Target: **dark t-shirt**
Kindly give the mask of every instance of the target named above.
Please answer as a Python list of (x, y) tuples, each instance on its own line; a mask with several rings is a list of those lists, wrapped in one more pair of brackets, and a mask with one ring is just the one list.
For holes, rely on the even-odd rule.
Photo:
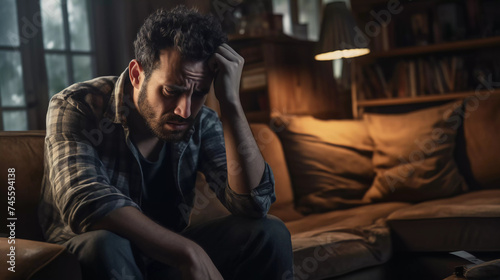
[(148, 161), (139, 152), (139, 157), (145, 185), (142, 191), (142, 201), (141, 208), (146, 215), (163, 226), (171, 230), (178, 232), (182, 230), (187, 224), (183, 219), (178, 206), (181, 200), (180, 194), (175, 185), (175, 181), (169, 153), (170, 147), (168, 143), (165, 143), (159, 155), (159, 159), (155, 162)]

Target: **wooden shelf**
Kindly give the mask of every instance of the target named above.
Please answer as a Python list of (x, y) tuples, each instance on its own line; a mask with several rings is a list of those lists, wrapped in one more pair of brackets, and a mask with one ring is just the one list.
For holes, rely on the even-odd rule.
[(487, 38), (475, 39), (444, 43), (422, 46), (417, 46), (401, 48), (398, 48), (387, 51), (374, 52), (368, 55), (368, 57), (373, 58), (382, 58), (403, 56), (424, 54), (429, 53), (434, 53), (447, 51), (460, 50), (475, 49), (483, 47), (500, 46), (500, 36), (496, 36)]
[(491, 91), (484, 90), (480, 91), (472, 91), (452, 93), (435, 95), (425, 96), (412, 97), (383, 99), (363, 100), (358, 101), (357, 104), (358, 107), (366, 107), (389, 106), (420, 103), (434, 102), (450, 100), (459, 99), (465, 98), (477, 94), (483, 96), (488, 93), (495, 95), (500, 95), (500, 89), (495, 89)]
[[(358, 118), (366, 111), (386, 113), (410, 111), (426, 107), (434, 102), (444, 102), (476, 96), (483, 99), (490, 95), (500, 96), (500, 88), (489, 90), (485, 88), (476, 91), (477, 79), (473, 72), (474, 68), (484, 73), (493, 72), (498, 66), (500, 59), (497, 50), (500, 50), (500, 36), (491, 36), (484, 38), (472, 38), (458, 41), (437, 43), (421, 46), (415, 45), (396, 48), (385, 51), (375, 51), (353, 62), (351, 71), (352, 83), (351, 91), (352, 109), (354, 118)], [(416, 43), (419, 35), (411, 25), (412, 20), (408, 18), (420, 14), (425, 14), (424, 19), (428, 21), (427, 32), (422, 32), (429, 41), (433, 38), (445, 38), (446, 29), (436, 12), (429, 15), (429, 11), (438, 11), (442, 3), (447, 3), (447, 0), (425, 0), (419, 1), (401, 0), (401, 7), (405, 7), (406, 12), (394, 17), (394, 29), (387, 28), (387, 35), (374, 37), (374, 45), (393, 45), (399, 42)], [(383, 0), (350, 0), (354, 16), (365, 23), (374, 19), (372, 11), (387, 8), (388, 2)], [(439, 94), (416, 96), (414, 91), (417, 87), (421, 92), (434, 91), (438, 88), (471, 88), (468, 90)], [(465, 22), (464, 28), (474, 30), (475, 37), (481, 34), (496, 34), (485, 30), (486, 26), (479, 21), (475, 22)], [(456, 0), (456, 5), (472, 5), (471, 11), (475, 10), (475, 13), (463, 17), (465, 21), (472, 16), (477, 18), (481, 16), (479, 11), (486, 6), (476, 1), (473, 5), (466, 0)], [(391, 93), (395, 91), (406, 97), (387, 98), (382, 96), (381, 89)], [(377, 99), (357, 100), (363, 96), (377, 96)], [(451, 9), (443, 6), (443, 10), (447, 10), (451, 13), (456, 13)], [(375, 66), (365, 72), (363, 67)], [(457, 35), (458, 30), (452, 30), (451, 35)], [(410, 36), (407, 38), (396, 38), (398, 36)]]

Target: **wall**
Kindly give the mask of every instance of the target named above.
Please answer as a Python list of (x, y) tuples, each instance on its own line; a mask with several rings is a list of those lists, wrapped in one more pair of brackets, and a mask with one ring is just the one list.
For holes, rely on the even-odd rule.
[(95, 42), (97, 62), (97, 76), (110, 75), (118, 75), (127, 67), (130, 60), (134, 58), (133, 45), (137, 32), (147, 16), (157, 9), (161, 8), (170, 9), (178, 5), (183, 4), (189, 7), (197, 7), (200, 11), (205, 13), (210, 10), (210, 4), (209, 0), (143, 0), (139, 1), (131, 0), (92, 0), (93, 17), (95, 36)]

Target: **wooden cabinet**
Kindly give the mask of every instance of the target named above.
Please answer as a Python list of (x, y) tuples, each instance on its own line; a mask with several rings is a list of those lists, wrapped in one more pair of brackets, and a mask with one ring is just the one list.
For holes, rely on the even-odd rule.
[(366, 1), (352, 0), (351, 4), (355, 17), (359, 20), (357, 34), (359, 42), (369, 44), (372, 54), (353, 60), (352, 75), (352, 89), (351, 93), (353, 114), (357, 118), (365, 111), (375, 111), (379, 108), (400, 105), (408, 106), (463, 98), (474, 95), (485, 96), (491, 94), (500, 94), (500, 1), (483, 0), (427, 1), (402, 1), (394, 7), (395, 0), (386, 1), (374, 0)]
[(245, 65), (242, 74), (240, 89), (240, 99), (249, 122), (269, 122), (272, 117), (281, 114), (312, 115), (321, 118), (341, 118), (350, 113), (336, 100), (339, 98), (333, 77), (332, 62), (320, 62), (314, 60), (314, 42), (293, 39), (284, 35), (279, 36), (255, 37), (231, 37), (229, 43), (245, 60)]
[(266, 37), (230, 36), (230, 40), (229, 45), (245, 59), (245, 63), (242, 73), (240, 85), (240, 99), (248, 120), (251, 122), (267, 122), (269, 119), (268, 82), (266, 64), (264, 56), (264, 52), (263, 43), (266, 39)]

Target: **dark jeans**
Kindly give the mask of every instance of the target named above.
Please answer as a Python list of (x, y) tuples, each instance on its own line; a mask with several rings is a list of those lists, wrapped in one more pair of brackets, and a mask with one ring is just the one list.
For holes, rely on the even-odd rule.
[[(225, 217), (187, 228), (179, 234), (194, 241), (204, 249), (225, 279), (284, 279), (291, 274), (293, 261), (290, 236), (289, 232), (281, 220), (271, 215), (261, 219), (253, 219), (229, 215)], [(63, 244), (69, 251), (77, 255), (82, 267), (83, 279), (129, 280), (150, 279), (180, 279), (178, 270), (161, 263), (154, 261), (140, 253), (135, 246), (126, 239), (106, 230), (98, 230), (81, 234), (69, 240)]]

